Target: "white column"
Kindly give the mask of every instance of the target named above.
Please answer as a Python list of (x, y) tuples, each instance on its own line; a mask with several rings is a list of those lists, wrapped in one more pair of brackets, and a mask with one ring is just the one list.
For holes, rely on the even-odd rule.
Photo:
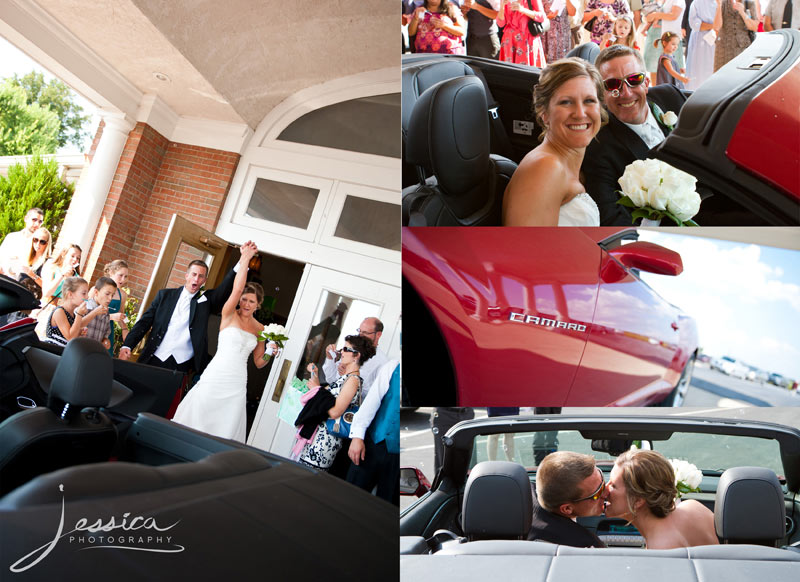
[(70, 244), (79, 244), (83, 251), (82, 262), (85, 264), (103, 209), (129, 133), (134, 126), (123, 114), (103, 113), (102, 118), (105, 123), (102, 134), (86, 176), (81, 182), (73, 197), (59, 237), (59, 246)]

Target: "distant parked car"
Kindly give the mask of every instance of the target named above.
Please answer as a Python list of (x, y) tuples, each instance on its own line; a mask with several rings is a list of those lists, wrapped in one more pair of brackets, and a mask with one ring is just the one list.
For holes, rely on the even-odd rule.
[(768, 382), (769, 373), (763, 370), (753, 367), (751, 367), (747, 374), (747, 379), (751, 381), (762, 383)]
[(719, 370), (730, 376), (746, 379), (749, 371), (748, 367), (733, 358), (726, 356), (724, 356), (718, 360), (717, 367)]
[(784, 388), (790, 388), (792, 384), (792, 381), (777, 373), (771, 373), (768, 378), (768, 382), (777, 386)]

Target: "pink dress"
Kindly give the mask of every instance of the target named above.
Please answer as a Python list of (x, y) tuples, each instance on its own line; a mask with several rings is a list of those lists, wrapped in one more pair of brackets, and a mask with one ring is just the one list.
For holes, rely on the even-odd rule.
[[(533, 66), (541, 68), (546, 67), (545, 55), (541, 38), (532, 36), (528, 29), (528, 17), (520, 12), (512, 11), (508, 3), (504, 9), (505, 25), (502, 38), (499, 59), (503, 61)], [(530, 0), (530, 5), (534, 11), (543, 12), (541, 0)], [(522, 7), (527, 7), (527, 0), (521, 0)]]
[(445, 14), (433, 14), (427, 11), (418, 24), (415, 42), (416, 51), (420, 53), (434, 53), (457, 54), (461, 55), (465, 54), (465, 48), (461, 37), (456, 36), (442, 29), (437, 33), (432, 22), (433, 19), (442, 19), (444, 23), (452, 26), (454, 24), (451, 18)]

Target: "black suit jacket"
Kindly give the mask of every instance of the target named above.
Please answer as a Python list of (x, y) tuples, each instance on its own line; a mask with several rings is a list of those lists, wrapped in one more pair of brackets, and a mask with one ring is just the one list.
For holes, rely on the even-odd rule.
[[(609, 112), (609, 123), (603, 127), (587, 148), (581, 169), (587, 191), (599, 206), (601, 226), (632, 226), (630, 210), (616, 203), (619, 196), (616, 191), (620, 189), (618, 181), (627, 165), (638, 159), (646, 159), (650, 150), (638, 135)], [(647, 94), (648, 102), (655, 102), (663, 112), (671, 111), (677, 114), (687, 99), (682, 91), (671, 85), (660, 85), (650, 88)], [(666, 137), (669, 130), (658, 122)]]
[[(133, 349), (150, 330), (151, 333), (137, 362), (147, 364), (152, 359), (167, 331), (169, 323), (183, 288), (161, 289), (149, 307), (132, 328), (122, 346)], [(193, 351), (193, 369), (201, 373), (208, 361), (208, 352), (207, 331), (209, 315), (220, 313), (232, 290), (235, 273), (231, 270), (218, 287), (204, 292), (205, 301), (199, 302), (198, 293), (193, 297), (190, 306), (189, 328)]]
[(594, 534), (576, 522), (564, 516), (547, 511), (539, 505), (535, 490), (532, 485), (533, 501), (533, 516), (531, 528), (527, 540), (544, 540), (555, 544), (579, 547), (605, 547), (604, 543)]

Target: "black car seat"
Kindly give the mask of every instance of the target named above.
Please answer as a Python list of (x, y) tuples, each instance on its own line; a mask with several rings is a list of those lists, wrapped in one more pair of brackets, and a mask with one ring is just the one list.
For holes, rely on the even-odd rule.
[(506, 461), (486, 461), (477, 464), (471, 471), (465, 487), (462, 514), (462, 528), (468, 540), (495, 539), (526, 539), (531, 527), (533, 507), (530, 479), (525, 468), (518, 464)]
[(715, 503), (715, 530), (722, 543), (751, 544), (771, 546), (779, 546), (786, 534), (785, 505), (783, 493), (777, 477), (773, 471), (759, 467), (734, 467), (726, 470), (720, 478), (717, 488)]
[(439, 82), (425, 91), (416, 102), (410, 116), (406, 148), (406, 159), (434, 178), (403, 190), (403, 224), (409, 226), (496, 226), (501, 224), (502, 198), (506, 187), (518, 165), (504, 157), (490, 154), (490, 131), (485, 92), (481, 81), (473, 75)]
[(567, 53), (566, 57), (577, 57), (589, 62), (589, 63), (594, 64), (596, 59), (600, 52), (599, 46), (593, 42), (589, 42), (576, 46)]
[(68, 343), (52, 378), (47, 406), (19, 412), (0, 423), (0, 495), (7, 493), (35, 476), (68, 466), (108, 460), (117, 439), (115, 426), (105, 413), (99, 411), (96, 407), (108, 406), (111, 395), (113, 367), (112, 358), (99, 342), (86, 338), (75, 338)]

